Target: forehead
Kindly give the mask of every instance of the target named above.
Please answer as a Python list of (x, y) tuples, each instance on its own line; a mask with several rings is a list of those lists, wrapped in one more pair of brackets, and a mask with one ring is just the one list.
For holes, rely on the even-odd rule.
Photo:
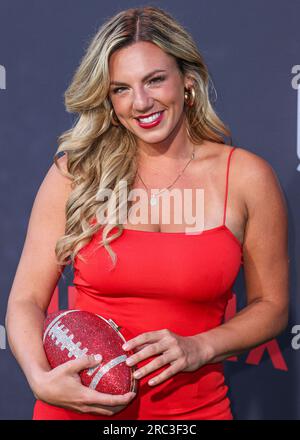
[(121, 73), (123, 80), (126, 73), (129, 76), (133, 75), (142, 76), (147, 72), (156, 69), (168, 69), (174, 67), (175, 63), (175, 59), (170, 55), (165, 52), (158, 46), (150, 42), (138, 42), (126, 47), (119, 49), (110, 56), (109, 63), (109, 71), (112, 79), (118, 80)]

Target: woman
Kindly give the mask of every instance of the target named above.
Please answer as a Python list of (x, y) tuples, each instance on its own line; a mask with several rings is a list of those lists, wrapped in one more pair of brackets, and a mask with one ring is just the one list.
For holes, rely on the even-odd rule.
[[(191, 36), (167, 13), (158, 8), (144, 7), (120, 12), (105, 23), (93, 39), (65, 95), (67, 111), (79, 113), (79, 117), (73, 127), (61, 136), (58, 151), (67, 153), (51, 166), (38, 192), (31, 214), (26, 240), (9, 299), (6, 322), (10, 345), (37, 399), (33, 419), (233, 419), (224, 378), (222, 361), (272, 339), (286, 328), (288, 317), (288, 267), (286, 206), (278, 180), (271, 166), (263, 159), (243, 149), (226, 145), (223, 138), (231, 134), (212, 108), (209, 97), (209, 76), (207, 68)], [(83, 358), (74, 360), (51, 370), (42, 347), (42, 325), (53, 292), (64, 267), (71, 261), (74, 266), (74, 285), (77, 290), (76, 309), (87, 310), (111, 319), (133, 332), (127, 346), (135, 352), (129, 358), (140, 373), (138, 393), (119, 396), (98, 393), (82, 385), (78, 374), (82, 369), (97, 365), (96, 359)], [(248, 305), (229, 321), (223, 322), (225, 308), (232, 295), (232, 287), (243, 262)], [(122, 182), (126, 182), (130, 195), (124, 203)], [(174, 189), (172, 205), (167, 198)], [(141, 195), (134, 199), (134, 190)]]

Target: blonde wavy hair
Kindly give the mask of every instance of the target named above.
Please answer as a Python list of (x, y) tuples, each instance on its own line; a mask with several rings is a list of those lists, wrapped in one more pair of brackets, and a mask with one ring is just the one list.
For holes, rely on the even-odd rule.
[[(98, 230), (102, 228), (102, 238), (98, 245), (106, 247), (115, 267), (117, 259), (116, 253), (111, 249), (110, 243), (122, 234), (123, 228), (122, 224), (112, 222), (109, 216), (105, 225), (91, 222), (96, 216), (97, 212), (109, 212), (118, 219), (121, 206), (120, 187), (119, 182), (125, 180), (129, 193), (135, 179), (137, 170), (137, 162), (136, 158), (137, 146), (134, 135), (121, 124), (117, 126), (113, 125), (111, 118), (112, 105), (109, 96), (110, 79), (108, 66), (110, 56), (117, 50), (141, 41), (147, 41), (155, 44), (168, 54), (173, 56), (182, 75), (188, 74), (194, 81), (195, 101), (192, 107), (185, 107), (187, 132), (192, 142), (196, 144), (206, 140), (224, 143), (223, 135), (231, 137), (230, 131), (218, 117), (211, 104), (209, 94), (211, 81), (207, 67), (195, 43), (189, 33), (168, 12), (156, 7), (149, 6), (129, 9), (119, 12), (102, 25), (90, 43), (64, 96), (67, 112), (79, 114), (72, 127), (57, 138), (59, 146), (53, 160), (61, 173), (72, 180), (70, 196), (66, 204), (66, 219), (65, 234), (56, 243), (55, 251), (58, 262), (62, 266), (74, 261), (79, 250), (88, 243)], [(115, 200), (115, 211), (109, 210), (111, 199), (101, 201), (96, 195), (108, 187)], [(63, 151), (67, 157), (66, 164), (67, 172), (61, 168), (57, 157)], [(113, 235), (109, 232), (116, 227), (118, 231)], [(126, 211), (128, 216), (130, 202)]]

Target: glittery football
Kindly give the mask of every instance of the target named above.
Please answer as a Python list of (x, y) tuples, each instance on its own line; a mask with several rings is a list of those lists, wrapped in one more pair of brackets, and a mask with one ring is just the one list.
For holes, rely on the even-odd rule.
[(82, 370), (79, 374), (84, 385), (103, 393), (116, 394), (124, 394), (128, 392), (137, 390), (137, 382), (133, 375), (135, 367), (129, 367), (125, 361), (134, 352), (122, 350), (122, 346), (126, 340), (124, 336), (120, 331), (120, 327), (112, 320), (90, 312), (78, 310), (65, 310), (49, 314), (45, 319), (44, 326), (43, 342), (45, 351), (49, 364), (53, 368), (70, 360), (79, 358), (85, 355), (93, 355), (102, 354), (102, 362), (95, 367)]

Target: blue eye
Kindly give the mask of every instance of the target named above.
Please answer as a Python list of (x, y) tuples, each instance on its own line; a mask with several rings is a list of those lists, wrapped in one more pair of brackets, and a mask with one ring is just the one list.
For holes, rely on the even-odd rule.
[[(164, 80), (165, 78), (165, 76), (158, 76), (153, 78), (148, 82), (152, 83), (150, 82), (159, 82)], [(113, 89), (113, 94), (117, 94), (119, 90), (125, 89), (125, 87), (118, 87)]]

